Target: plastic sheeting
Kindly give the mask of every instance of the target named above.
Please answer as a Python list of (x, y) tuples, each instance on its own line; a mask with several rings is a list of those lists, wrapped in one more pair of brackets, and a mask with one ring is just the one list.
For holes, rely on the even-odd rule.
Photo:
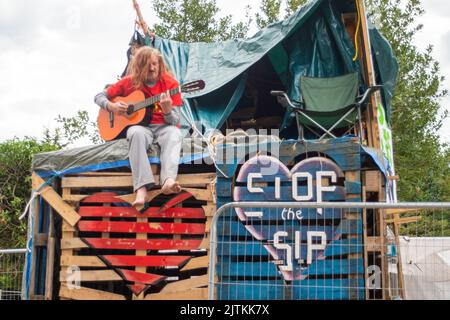
[[(69, 174), (74, 174), (104, 170), (108, 170), (130, 166), (128, 158), (128, 144), (125, 138), (99, 145), (95, 145), (73, 149), (56, 151), (38, 154), (34, 156), (32, 164), (32, 170), (37, 172), (43, 178), (51, 178), (56, 176), (60, 177)], [(207, 147), (198, 139), (184, 138), (181, 153), (180, 164), (190, 164), (200, 159), (204, 159), (206, 163), (213, 164)], [(245, 145), (249, 148), (258, 144), (268, 148), (268, 144), (284, 144), (293, 143), (295, 140), (280, 141), (278, 137), (272, 136), (255, 135), (253, 136), (247, 136)], [(361, 147), (361, 152), (371, 158), (376, 166), (387, 176), (387, 163), (380, 152), (374, 149), (365, 147)], [(160, 164), (159, 154), (160, 152), (158, 145), (152, 145), (148, 151), (149, 163), (156, 164)], [(321, 141), (309, 141), (310, 144), (318, 143), (322, 144), (327, 142), (323, 140)], [(335, 141), (350, 139), (348, 137), (342, 137), (337, 139), (331, 139)]]
[[(231, 113), (242, 95), (243, 89), (241, 81), (246, 71), (265, 56), (269, 57), (274, 69), (291, 97), (297, 101), (300, 97), (299, 79), (301, 75), (313, 77), (334, 77), (358, 71), (362, 80), (359, 63), (352, 60), (355, 53), (354, 46), (341, 20), (341, 14), (347, 12), (355, 12), (354, 2), (349, 1), (313, 0), (285, 20), (271, 25), (246, 40), (238, 39), (214, 43), (184, 43), (158, 38), (153, 43), (164, 55), (168, 63), (181, 83), (201, 79), (205, 81), (206, 87), (200, 92), (185, 96), (188, 100), (188, 106), (197, 121), (201, 121), (205, 130), (219, 128)], [(375, 70), (379, 83), (384, 85), (383, 96), (388, 118), (390, 114), (390, 104), (397, 78), (398, 66), (390, 45), (372, 25), (370, 25), (371, 42), (374, 54)], [(291, 120), (291, 115), (287, 111), (281, 129), (287, 127)], [(362, 91), (365, 85), (361, 83)]]
[[(95, 145), (67, 150), (63, 150), (38, 154), (34, 156), (32, 164), (32, 170), (37, 172), (43, 178), (88, 172), (125, 167), (129, 167), (128, 152), (128, 143), (125, 139), (121, 139), (99, 145)], [(190, 163), (200, 158), (207, 158), (209, 154), (202, 152), (204, 151), (201, 145), (201, 141), (196, 144), (190, 139), (184, 139), (182, 149), (189, 152), (185, 152), (186, 156), (180, 159), (180, 163)], [(149, 162), (153, 164), (160, 164), (159, 153), (159, 146), (154, 143), (148, 151)]]
[(450, 237), (436, 238), (419, 238), (401, 237), (400, 240), (401, 255), (405, 287), (406, 300), (450, 300)]

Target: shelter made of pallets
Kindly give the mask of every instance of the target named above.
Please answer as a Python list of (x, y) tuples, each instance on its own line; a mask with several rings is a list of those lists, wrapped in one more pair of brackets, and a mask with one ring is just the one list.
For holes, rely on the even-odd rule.
[[(136, 32), (132, 39), (130, 53), (138, 46), (151, 45), (161, 51), (174, 74), (181, 84), (200, 79), (206, 83), (205, 90), (184, 95), (182, 130), (184, 138), (179, 174), (182, 193), (172, 196), (162, 195), (158, 183), (149, 193), (149, 202), (140, 211), (130, 206), (134, 199), (126, 140), (117, 140), (99, 145), (35, 155), (33, 162), (33, 199), (29, 217), (28, 255), (25, 273), (24, 298), (32, 299), (207, 299), (208, 286), (211, 221), (220, 205), (236, 201), (290, 201), (294, 193), (308, 195), (310, 185), (332, 186), (334, 191), (319, 199), (317, 193), (307, 201), (372, 202), (395, 200), (395, 174), (393, 169), (391, 132), (389, 128), (390, 106), (397, 77), (398, 66), (389, 43), (366, 18), (362, 1), (313, 0), (285, 20), (271, 25), (246, 40), (239, 39), (215, 43), (182, 43)], [(237, 209), (229, 220), (219, 220), (220, 238), (229, 244), (246, 238), (249, 242), (243, 246), (218, 250), (216, 274), (222, 279), (242, 282), (251, 291), (241, 291), (239, 286), (222, 286), (217, 292), (217, 299), (391, 299), (387, 258), (387, 227), (384, 212), (376, 210), (356, 210), (343, 213), (326, 210), (320, 215), (307, 211), (306, 216), (314, 223), (294, 225), (304, 234), (319, 229), (323, 231), (331, 248), (313, 257), (311, 263), (297, 265), (303, 276), (283, 273), (283, 261), (266, 251), (273, 241), (267, 226), (279, 225), (279, 215), (263, 211), (261, 221), (255, 224)], [(294, 100), (301, 99), (300, 77), (336, 77), (349, 73), (357, 74), (362, 92), (376, 83), (383, 86), (380, 94), (374, 95), (363, 111), (360, 127), (336, 131), (337, 138), (313, 140), (307, 131), (306, 140), (299, 140), (291, 110), (283, 108), (271, 94), (272, 90), (284, 91)], [(154, 175), (158, 176), (160, 162), (156, 145), (148, 154)], [(366, 287), (373, 267), (381, 272), (381, 285), (374, 288)], [(310, 178), (309, 184), (292, 185), (292, 175), (298, 171)], [(275, 164), (279, 171), (266, 175), (260, 175), (265, 162)], [(256, 288), (277, 284), (270, 296), (258, 295)], [(228, 135), (228, 130), (253, 129), (252, 133)], [(288, 289), (293, 280), (303, 289), (293, 292)], [(259, 179), (255, 186), (248, 182), (256, 174)], [(336, 178), (319, 174), (332, 171)], [(394, 232), (398, 236), (398, 225), (394, 224)]]

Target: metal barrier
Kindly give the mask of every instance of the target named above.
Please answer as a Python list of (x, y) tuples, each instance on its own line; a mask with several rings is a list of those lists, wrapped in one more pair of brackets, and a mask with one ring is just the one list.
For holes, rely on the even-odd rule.
[(247, 202), (233, 202), (222, 206), (217, 212), (212, 222), (209, 285), (209, 300), (300, 300), (331, 299), (335, 300), (350, 299), (450, 299), (450, 237), (450, 203), (356, 203)]
[(22, 281), (23, 269), (25, 262), (25, 255), (27, 251), (26, 249), (8, 249), (6, 250), (0, 250), (0, 300), (21, 300), (21, 295)]

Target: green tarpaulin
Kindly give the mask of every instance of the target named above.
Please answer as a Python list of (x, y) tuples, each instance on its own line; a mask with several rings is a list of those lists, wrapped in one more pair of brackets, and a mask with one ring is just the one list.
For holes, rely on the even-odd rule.
[[(295, 101), (300, 99), (300, 76), (319, 77), (335, 77), (354, 72), (361, 72), (359, 63), (353, 61), (355, 51), (353, 43), (345, 29), (341, 17), (343, 13), (356, 11), (352, 1), (313, 0), (286, 20), (273, 24), (262, 30), (249, 39), (243, 40), (232, 40), (215, 43), (184, 43), (158, 38), (154, 42), (154, 46), (162, 51), (166, 59), (179, 80), (183, 83), (202, 78), (206, 83), (206, 89), (185, 97), (195, 119), (202, 124), (204, 130), (220, 128), (240, 100), (245, 87), (246, 73), (264, 58), (268, 59), (284, 88)], [(376, 74), (378, 83), (384, 85), (382, 94), (388, 118), (390, 114), (390, 105), (398, 73), (398, 65), (389, 44), (374, 27), (369, 26)], [(290, 120), (289, 112), (281, 125), (281, 129), (285, 128)]]

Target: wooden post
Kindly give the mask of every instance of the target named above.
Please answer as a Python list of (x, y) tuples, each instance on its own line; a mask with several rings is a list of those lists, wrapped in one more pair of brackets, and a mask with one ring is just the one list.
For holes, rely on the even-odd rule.
[[(345, 181), (351, 183), (361, 183), (361, 171), (346, 171), (345, 174)], [(345, 219), (350, 220), (357, 220), (355, 221), (361, 220), (362, 216), (358, 211), (352, 211), (351, 209), (347, 209), (345, 215)], [(351, 201), (354, 199), (360, 199), (361, 195), (361, 191), (359, 194), (346, 194), (346, 201)], [(359, 253), (349, 254), (347, 259), (361, 259), (365, 260), (363, 255)], [(350, 296), (351, 299), (357, 299), (358, 297), (357, 293), (359, 293), (359, 287), (349, 289), (353, 289)], [(356, 279), (355, 285), (358, 286), (359, 275), (349, 275), (349, 279)], [(357, 235), (349, 235), (349, 239), (357, 239), (360, 237)], [(365, 263), (364, 263), (364, 267), (366, 270)], [(366, 277), (363, 278), (366, 279)]]
[(133, 5), (135, 9), (137, 14), (138, 20), (137, 22), (147, 37), (153, 38), (155, 36), (150, 30), (147, 24), (144, 19), (138, 3), (137, 4), (137, 0), (133, 0)]
[[(37, 253), (35, 241), (37, 236), (39, 232), (38, 227), (39, 223), (40, 207), (40, 198), (41, 197), (37, 196), (34, 201), (34, 206), (32, 206), (31, 215), (34, 215), (34, 221), (32, 234), (33, 240), (33, 244), (31, 250), (32, 250), (31, 269), (30, 279), (29, 292), (29, 299), (34, 301), (35, 297), (36, 277), (36, 269), (37, 261), (36, 257)], [(34, 207), (34, 211), (33, 208)]]
[[(369, 300), (369, 289), (367, 285), (368, 273), (368, 249), (367, 222), (367, 209), (363, 209), (362, 213), (363, 227), (363, 241), (364, 247), (363, 245), (364, 255), (364, 275), (365, 283), (364, 281), (365, 291), (365, 300)], [(364, 185), (362, 188), (362, 201), (365, 202), (367, 201), (366, 191), (366, 187)]]
[[(398, 224), (394, 221), (394, 233), (397, 252), (398, 277), (399, 282), (400, 296), (403, 299), (405, 299), (404, 282), (404, 278), (403, 271), (401, 254), (400, 239), (399, 240), (400, 233), (399, 224)], [(400, 218), (400, 214), (396, 213), (394, 216), (394, 220), (399, 219)]]
[(54, 220), (54, 213), (52, 208), (50, 206), (49, 215), (49, 225), (47, 245), (47, 254), (46, 269), (45, 292), (45, 300), (52, 300), (53, 296), (53, 280), (54, 272), (55, 250), (55, 245), (56, 241), (55, 237)]
[[(364, 53), (361, 58), (365, 71), (367, 85), (370, 86), (376, 85), (375, 75), (369, 33), (365, 7), (363, 0), (356, 0), (357, 9), (361, 18), (362, 49)], [(379, 91), (371, 96), (371, 102), (366, 113), (366, 119), (368, 135), (368, 145), (373, 148), (380, 149), (380, 136), (378, 124), (377, 106), (381, 101), (381, 97)]]

